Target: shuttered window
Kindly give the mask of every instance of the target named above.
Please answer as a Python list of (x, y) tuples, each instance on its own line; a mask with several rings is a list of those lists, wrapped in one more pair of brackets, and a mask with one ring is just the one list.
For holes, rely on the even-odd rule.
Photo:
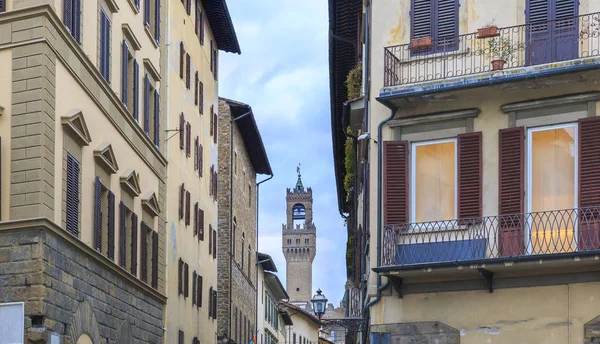
[(149, 76), (146, 73), (144, 80), (144, 120), (143, 124), (144, 130), (147, 135), (149, 135), (150, 125), (149, 121), (150, 117), (150, 107), (151, 99), (150, 101), (151, 96), (150, 92), (151, 92), (150, 88), (151, 88)]
[(199, 240), (204, 241), (204, 210), (200, 208), (198, 210), (198, 222), (197, 226), (198, 230), (198, 236)]
[(102, 209), (102, 194), (103, 186), (101, 181), (99, 177), (96, 177), (95, 185), (94, 198), (94, 249), (98, 252), (102, 253), (102, 216), (103, 218)]
[(213, 173), (213, 197), (214, 201), (217, 201), (218, 191), (218, 175), (216, 171), (216, 169)]
[(193, 271), (192, 278), (192, 304), (195, 305), (196, 305), (197, 295), (197, 275), (196, 271)]
[(180, 187), (179, 202), (179, 218), (181, 221), (184, 217), (185, 195), (185, 185), (183, 182)]
[(214, 44), (212, 40), (211, 39), (210, 48), (210, 69), (211, 73), (214, 73), (214, 53), (213, 55), (214, 46), (213, 48)]
[(72, 155), (67, 153), (67, 165), (66, 188), (66, 230), (74, 236), (79, 237), (79, 214), (80, 192), (80, 163)]
[(0, 0), (0, 12), (5, 12), (6, 10), (6, 0)]
[(200, 115), (203, 115), (204, 97), (204, 90), (202, 81), (199, 81), (199, 111)]
[(107, 255), (110, 260), (114, 261), (115, 253), (115, 220), (116, 222), (115, 215), (115, 196), (113, 192), (109, 190), (108, 193), (108, 223), (107, 227), (108, 231), (107, 236), (108, 246), (107, 251)]
[(100, 11), (100, 27), (99, 58), (99, 66), (100, 72), (106, 81), (110, 83), (110, 43), (111, 27), (111, 23), (107, 14), (106, 14), (102, 8)]
[(190, 157), (191, 155), (191, 137), (192, 133), (191, 132), (191, 125), (188, 121), (186, 124), (186, 146), (185, 144), (186, 157)]
[(213, 183), (214, 175), (214, 165), (211, 165), (210, 170), (210, 186), (209, 193), (213, 198), (214, 199), (214, 194), (213, 196), (214, 190), (214, 181)]
[(186, 191), (186, 198), (185, 217), (185, 222), (186, 226), (189, 226), (190, 224), (191, 218), (190, 214), (191, 208), (191, 195), (189, 191)]
[(160, 146), (160, 96), (157, 89), (154, 92), (154, 143), (157, 148), (161, 147)]
[(203, 148), (202, 144), (199, 144), (198, 155), (198, 163), (199, 177), (202, 177), (203, 175)]
[(139, 11), (140, 9), (140, 0), (135, 0), (135, 5), (137, 10)]
[(452, 51), (458, 49), (458, 0), (412, 0), (411, 19), (411, 39), (426, 37), (430, 37), (434, 42), (434, 46), (418, 50), (413, 50), (413, 52), (419, 52), (424, 53)]
[(183, 113), (180, 114), (179, 129), (179, 140), (180, 150), (184, 150), (185, 146), (185, 132), (184, 132), (186, 121)]
[(194, 206), (194, 221), (193, 236), (194, 236), (198, 235), (199, 229), (199, 211), (198, 202), (196, 202)]
[(596, 250), (600, 248), (600, 213), (587, 210), (584, 208), (600, 206), (600, 117), (591, 117), (580, 119), (578, 125), (578, 133), (579, 175), (578, 189), (579, 201), (579, 207), (583, 208), (580, 212), (579, 217), (581, 223), (578, 238), (578, 250)]
[(180, 78), (183, 79), (184, 77), (184, 70), (185, 58), (185, 54), (184, 43), (182, 42), (180, 42)]
[(179, 329), (178, 336), (178, 344), (184, 344), (184, 332), (180, 330)]
[(185, 0), (186, 2), (186, 11), (189, 16), (191, 13), (191, 0)]
[(205, 14), (202, 12), (200, 16), (200, 44), (202, 45), (204, 44), (205, 28)]
[(197, 284), (197, 303), (198, 307), (202, 307), (202, 302), (203, 296), (202, 298), (203, 282), (203, 277), (200, 275), (198, 275), (197, 278), (198, 279)]
[(212, 229), (212, 225), (209, 224), (209, 255), (212, 255), (212, 246), (213, 238)]
[(137, 276), (137, 268), (138, 264), (137, 255), (137, 249), (138, 227), (138, 216), (134, 212), (131, 216), (131, 234), (130, 257), (131, 260), (130, 265), (130, 271), (132, 275)]
[(180, 258), (178, 262), (178, 294), (183, 294), (184, 290), (183, 289), (183, 279), (184, 267), (184, 263), (182, 259)]
[(133, 81), (132, 85), (133, 99), (133, 103), (132, 108), (133, 112), (133, 116), (136, 121), (139, 120), (139, 65), (136, 59), (133, 62)]
[(156, 231), (152, 231), (152, 282), (151, 284), (154, 289), (158, 288), (158, 249), (159, 245), (158, 240), (158, 234)]
[(213, 137), (213, 141), (216, 145), (217, 144), (218, 130), (218, 124), (217, 114), (211, 109), (212, 114), (213, 118), (213, 130), (214, 134)]
[[(64, 0), (63, 16), (63, 20), (66, 27), (70, 33), (78, 43), (81, 43), (81, 0)], [(6, 4), (6, 0), (0, 0), (0, 12), (5, 11)]]
[(198, 71), (195, 72), (194, 91), (194, 99), (195, 105), (198, 105), (199, 97), (199, 76)]
[(213, 259), (216, 259), (217, 255), (217, 234), (216, 229), (212, 229), (213, 236), (212, 249)]
[(146, 27), (150, 27), (151, 15), (151, 0), (144, 0), (144, 24)]
[(191, 88), (191, 58), (189, 54), (187, 52), (186, 55), (186, 88), (189, 89)]
[(524, 128), (522, 127), (503, 129), (499, 131), (499, 191), (498, 214), (500, 215), (499, 224), (499, 251), (502, 256), (520, 255), (524, 252), (522, 219), (522, 214), (524, 210), (523, 198), (524, 192)]
[(383, 187), (384, 213), (384, 224), (402, 224), (408, 222), (408, 141), (385, 141), (383, 148), (383, 175), (384, 183)]
[(147, 283), (148, 279), (148, 240), (150, 236), (152, 230), (146, 223), (142, 221), (141, 224), (141, 230), (140, 253), (140, 278), (143, 282)]
[(213, 69), (214, 80), (218, 80), (218, 50), (216, 46), (215, 46), (212, 52), (213, 56), (214, 64), (214, 71)]
[(212, 318), (215, 319), (217, 318), (217, 291), (213, 289), (212, 292)]
[(121, 92), (122, 92), (121, 96), (123, 104), (128, 108), (128, 103), (129, 99), (128, 95), (129, 87), (129, 63), (130, 55), (128, 45), (124, 39), (122, 42), (122, 67), (121, 72), (122, 70), (121, 79), (122, 82), (121, 87)]
[(201, 0), (194, 0), (195, 4), (195, 34), (198, 35), (199, 33), (199, 24), (200, 8), (199, 1)]
[(212, 306), (213, 300), (212, 295), (213, 289), (211, 286), (209, 289), (209, 307), (208, 311), (209, 313), (209, 317), (212, 317), (212, 311), (213, 307)]
[(199, 162), (199, 142), (199, 138), (197, 135), (194, 142), (194, 170), (198, 170)]
[(214, 130), (214, 105), (211, 105), (210, 110), (210, 119), (209, 117), (210, 123), (210, 135), (213, 136), (215, 135)]
[(127, 235), (126, 231), (127, 231), (126, 225), (127, 213), (127, 209), (124, 203), (120, 201), (119, 210), (119, 218), (120, 222), (119, 235), (119, 264), (122, 268), (126, 268), (126, 249)]
[(184, 263), (184, 281), (183, 279), (184, 285), (183, 289), (184, 295), (184, 297), (188, 297), (189, 295), (189, 265), (186, 263)]
[(482, 132), (459, 134), (457, 138), (458, 154), (457, 170), (458, 182), (458, 218), (476, 218), (482, 216)]
[(155, 0), (154, 27), (154, 31), (155, 39), (158, 44), (160, 43), (160, 11), (161, 9), (160, 0)]

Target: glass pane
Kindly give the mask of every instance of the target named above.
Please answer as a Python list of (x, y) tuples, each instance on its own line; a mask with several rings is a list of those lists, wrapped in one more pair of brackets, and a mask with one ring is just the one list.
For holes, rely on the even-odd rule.
[(531, 205), (532, 216), (531, 236), (533, 253), (556, 253), (574, 250), (573, 225), (573, 219), (565, 218), (559, 213), (542, 213), (550, 211), (573, 208), (575, 199), (575, 186), (574, 182), (576, 145), (574, 135), (575, 127), (568, 127), (531, 132), (531, 193), (530, 197)]
[(416, 194), (414, 203), (416, 208), (416, 222), (425, 222), (445, 220), (450, 220), (455, 218), (455, 189), (456, 185), (455, 174), (455, 142), (445, 142), (432, 144), (415, 146), (415, 156), (416, 166), (414, 166)]

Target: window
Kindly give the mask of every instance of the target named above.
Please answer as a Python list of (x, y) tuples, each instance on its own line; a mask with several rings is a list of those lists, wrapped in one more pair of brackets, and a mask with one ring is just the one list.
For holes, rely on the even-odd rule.
[(197, 277), (197, 281), (196, 286), (197, 284), (196, 295), (196, 303), (199, 308), (202, 307), (202, 298), (203, 282), (203, 278), (202, 276), (198, 274)]
[(156, 84), (156, 80), (150, 78), (149, 74), (147, 72), (144, 79), (144, 130), (154, 143), (157, 148), (160, 146), (160, 97)]
[(73, 235), (77, 237), (79, 236), (79, 214), (80, 192), (80, 162), (70, 154), (67, 153), (67, 165), (66, 188), (66, 230)]
[(160, 42), (160, 0), (144, 0), (144, 24), (148, 31), (149, 35), (154, 35), (154, 39), (157, 44), (161, 43)]
[(151, 227), (143, 221), (141, 223), (141, 231), (140, 254), (140, 262), (141, 260), (140, 269), (140, 279), (144, 282), (148, 283), (148, 269), (149, 265), (152, 268), (153, 263), (151, 257), (153, 256), (147, 252), (152, 248), (152, 237), (153, 231)]
[(119, 218), (120, 223), (119, 230), (119, 265), (126, 270), (129, 266), (129, 270), (133, 275), (137, 275), (137, 242), (138, 220), (138, 216), (127, 207), (121, 200), (119, 208), (120, 217)]
[(452, 139), (412, 144), (412, 169), (411, 208), (411, 218), (413, 222), (425, 222), (456, 219), (456, 200), (457, 194), (456, 179), (456, 140)]
[(250, 185), (248, 185), (248, 207), (251, 207), (252, 205), (252, 189)]
[(189, 15), (191, 14), (191, 0), (185, 0), (186, 13)]
[(185, 211), (185, 222), (186, 226), (189, 226), (191, 223), (191, 196), (190, 192), (186, 190), (185, 199), (186, 204)]
[(115, 196), (107, 187), (103, 185), (99, 177), (97, 176), (95, 186), (95, 197), (94, 220), (94, 247), (97, 251), (106, 256), (110, 259), (114, 261), (114, 252), (115, 206)]
[(237, 152), (234, 152), (234, 174), (237, 175), (237, 161), (238, 155), (237, 157)]
[(296, 239), (296, 244), (299, 245), (300, 243), (300, 239)]
[(212, 228), (212, 225), (209, 225), (209, 229), (212, 231), (213, 239), (212, 246), (212, 250), (213, 260), (217, 258), (217, 233), (216, 229)]
[(248, 276), (252, 275), (251, 274), (251, 247), (249, 244), (247, 253), (248, 255), (247, 259), (248, 271)]
[[(566, 209), (577, 208), (577, 184), (578, 175), (577, 171), (578, 159), (577, 155), (578, 149), (577, 124), (568, 124), (528, 129), (527, 150), (527, 212), (539, 212)], [(565, 221), (565, 223), (548, 223), (547, 220), (536, 217), (529, 224), (531, 244), (527, 251), (536, 254), (561, 251), (569, 252), (574, 250), (575, 246), (574, 230), (571, 221)]]
[(191, 125), (188, 121), (186, 124), (186, 142), (185, 146), (186, 156), (187, 157), (189, 158), (191, 155), (191, 136), (192, 134), (191, 129)]
[(100, 31), (99, 35), (100, 39), (99, 46), (99, 67), (100, 73), (106, 81), (110, 83), (110, 45), (111, 27), (111, 23), (109, 18), (105, 11), (101, 7), (100, 12)]
[(411, 19), (411, 39), (427, 37), (431, 38), (433, 42), (433, 46), (424, 47), (418, 50), (413, 49), (413, 53), (427, 53), (453, 51), (458, 48), (458, 0), (412, 0)]
[(133, 117), (138, 121), (139, 111), (139, 97), (138, 93), (139, 83), (139, 66), (132, 53), (127, 42), (123, 39), (122, 46), (122, 58), (121, 89), (121, 98), (123, 103)]
[(185, 59), (186, 59), (185, 65), (186, 63), (186, 80), (185, 78), (186, 84), (186, 88), (189, 90), (191, 87), (191, 58), (189, 54), (190, 53), (186, 53)]
[(244, 257), (245, 257), (244, 253), (243, 249), (244, 250), (245, 237), (245, 233), (242, 233), (241, 248), (241, 265), (243, 269), (244, 263)]
[(204, 14), (201, 9), (201, 7), (200, 0), (195, 0), (196, 7), (195, 28), (195, 32), (198, 38), (201, 45), (205, 44), (204, 43)]
[(185, 211), (185, 185), (183, 182), (180, 187), (179, 196), (179, 220), (180, 220), (184, 219)]
[(179, 70), (180, 72), (180, 77), (183, 81), (184, 76), (185, 62), (185, 50), (183, 41), (181, 41), (180, 44), (180, 62)]
[(235, 251), (236, 236), (236, 232), (237, 222), (235, 216), (233, 220), (232, 235), (232, 250), (234, 258), (235, 260), (235, 255), (236, 249)]
[(158, 236), (158, 232), (154, 231), (152, 231), (152, 242), (151, 263), (151, 267), (152, 275), (151, 286), (156, 289), (158, 288)]
[(287, 244), (290, 245), (291, 245), (292, 241), (291, 239), (287, 239)]
[(199, 114), (202, 115), (203, 115), (204, 100), (204, 90), (202, 81), (199, 81), (199, 105), (198, 103), (199, 109)]
[(178, 336), (178, 344), (184, 344), (184, 332), (180, 330), (179, 329)]
[(304, 241), (305, 244), (309, 244), (309, 239), (305, 239), (305, 243)]
[[(65, 0), (64, 3), (63, 19), (65, 26), (70, 33), (77, 42), (81, 44), (81, 0)], [(0, 6), (2, 8), (5, 6)]]
[(198, 105), (199, 103), (199, 75), (198, 71), (195, 72), (194, 91), (194, 99), (195, 105)]

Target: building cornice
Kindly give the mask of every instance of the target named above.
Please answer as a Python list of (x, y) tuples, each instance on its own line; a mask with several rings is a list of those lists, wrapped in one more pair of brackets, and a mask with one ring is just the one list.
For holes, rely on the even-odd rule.
[(568, 105), (596, 101), (600, 100), (600, 92), (589, 92), (587, 93), (581, 93), (562, 96), (547, 98), (533, 100), (520, 102), (506, 104), (501, 106), (502, 111), (506, 114), (521, 111), (531, 110), (535, 109)]
[(454, 111), (437, 113), (422, 115), (408, 117), (395, 119), (389, 121), (388, 126), (392, 128), (397, 127), (430, 123), (443, 121), (460, 119), (473, 118), (479, 116), (480, 110), (476, 108), (471, 109), (466, 109)]
[(0, 222), (0, 232), (31, 230), (41, 230), (53, 235), (58, 236), (72, 245), (83, 254), (93, 259), (119, 277), (156, 300), (164, 304), (166, 303), (167, 297), (135, 277), (112, 261), (69, 233), (59, 226), (47, 218), (33, 218), (35, 219), (18, 220), (12, 221)]

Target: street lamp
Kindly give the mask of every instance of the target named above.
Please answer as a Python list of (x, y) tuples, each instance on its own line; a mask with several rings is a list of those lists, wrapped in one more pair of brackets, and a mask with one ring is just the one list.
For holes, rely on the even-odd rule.
[(325, 311), (328, 300), (322, 293), (322, 292), (319, 288), (316, 295), (314, 295), (311, 301), (312, 303), (314, 312), (320, 320)]

